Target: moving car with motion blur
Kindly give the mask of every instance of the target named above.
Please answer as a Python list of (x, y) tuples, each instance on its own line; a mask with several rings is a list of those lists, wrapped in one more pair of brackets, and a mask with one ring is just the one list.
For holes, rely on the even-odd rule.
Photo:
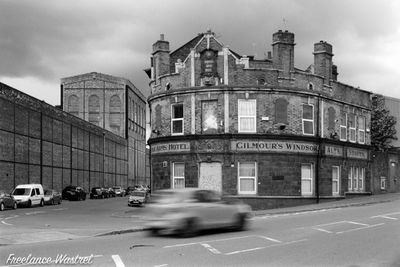
[(152, 203), (148, 205), (148, 218), (145, 226), (149, 230), (151, 234), (164, 233), (176, 233), (184, 237), (194, 236), (201, 230), (220, 228), (227, 228), (237, 230), (245, 230), (251, 215), (251, 207), (239, 201), (227, 201), (223, 200), (218, 192), (211, 190), (192, 188), (186, 188), (184, 189), (171, 189), (158, 191), (155, 195), (152, 195)]
[(2, 211), (6, 209), (6, 208), (10, 208), (15, 209), (17, 208), (17, 202), (12, 195), (7, 193), (3, 191), (0, 191), (0, 211)]
[(147, 202), (148, 198), (148, 193), (145, 191), (141, 191), (137, 190), (131, 192), (128, 199), (128, 206), (142, 206)]
[(77, 200), (77, 201), (86, 199), (86, 193), (82, 187), (70, 185), (70, 186), (65, 187), (62, 192), (62, 199), (73, 200)]
[(44, 192), (44, 203), (48, 205), (50, 205), (61, 204), (62, 200), (62, 198), (61, 193), (55, 190), (51, 189), (45, 189)]

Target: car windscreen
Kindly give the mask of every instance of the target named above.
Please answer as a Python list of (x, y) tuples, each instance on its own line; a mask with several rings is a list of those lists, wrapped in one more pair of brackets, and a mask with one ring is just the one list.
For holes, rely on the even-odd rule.
[(17, 195), (15, 196), (22, 195), (30, 195), (30, 190), (31, 192), (30, 188), (17, 188), (13, 191), (13, 195)]
[(131, 193), (132, 196), (136, 196), (145, 197), (145, 192), (141, 192), (135, 191)]

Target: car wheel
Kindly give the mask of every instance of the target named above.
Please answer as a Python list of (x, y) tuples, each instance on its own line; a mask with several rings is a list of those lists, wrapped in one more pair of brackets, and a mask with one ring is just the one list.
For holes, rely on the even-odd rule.
[(5, 208), (4, 203), (0, 203), (0, 211), (4, 211)]
[(58, 202), (58, 205), (60, 205), (62, 201), (61, 197)]
[(32, 207), (32, 203), (30, 199), (28, 202), (28, 206), (27, 204), (28, 208), (31, 208)]
[(51, 205), (55, 205), (54, 197), (51, 202)]
[(13, 207), (13, 209), (17, 209), (17, 202), (14, 202)]
[(234, 229), (238, 231), (242, 231), (246, 229), (247, 220), (246, 219), (246, 215), (242, 214), (238, 214), (240, 215), (237, 215), (237, 217), (235, 221), (234, 228)]
[(198, 226), (196, 220), (197, 219), (192, 218), (188, 218), (190, 219), (187, 219), (182, 230), (181, 231), (180, 236), (184, 238), (194, 237), (198, 232)]
[(40, 206), (43, 207), (44, 205), (44, 203), (43, 198), (40, 203)]

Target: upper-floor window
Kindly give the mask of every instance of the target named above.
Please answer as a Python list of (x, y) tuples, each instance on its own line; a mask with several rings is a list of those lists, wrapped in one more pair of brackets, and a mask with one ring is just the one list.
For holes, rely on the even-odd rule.
[(79, 116), (79, 100), (77, 96), (76, 95), (72, 95), (69, 97), (68, 104), (68, 112), (74, 115), (75, 116)]
[(183, 115), (183, 104), (173, 104), (171, 107), (172, 111), (170, 112), (172, 113), (171, 120), (171, 132), (174, 136), (175, 135), (183, 134), (184, 130)]
[(348, 117), (349, 136), (349, 141), (352, 142), (356, 142), (356, 118), (355, 114), (349, 114)]
[(333, 107), (329, 107), (328, 110), (328, 130), (333, 130), (333, 131), (335, 130), (335, 126), (336, 114), (335, 109)]
[(362, 144), (366, 143), (365, 142), (365, 117), (361, 116), (359, 116), (358, 119), (358, 142)]
[(347, 141), (347, 113), (343, 112), (341, 112), (340, 123), (340, 140), (343, 141)]
[(94, 124), (99, 125), (100, 119), (100, 100), (98, 96), (96, 95), (91, 95), (89, 98), (89, 122), (93, 123)]
[(310, 104), (303, 104), (302, 124), (302, 126), (304, 135), (314, 135), (314, 106)]
[(280, 98), (276, 100), (275, 105), (275, 123), (282, 123), (287, 124), (287, 111), (288, 103), (286, 99)]
[(238, 102), (238, 131), (242, 133), (255, 133), (256, 131), (256, 101), (255, 99), (247, 100), (243, 99), (239, 99)]

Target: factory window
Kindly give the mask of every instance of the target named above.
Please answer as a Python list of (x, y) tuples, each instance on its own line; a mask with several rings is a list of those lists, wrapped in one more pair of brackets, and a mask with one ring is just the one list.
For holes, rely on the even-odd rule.
[(276, 100), (275, 105), (275, 123), (280, 123), (287, 124), (287, 111), (288, 103), (286, 99), (280, 98)]
[(314, 109), (313, 105), (307, 104), (303, 104), (302, 124), (303, 128), (303, 134), (306, 135), (314, 135)]
[(365, 117), (361, 116), (359, 116), (358, 119), (358, 141), (360, 144), (364, 144), (365, 142)]
[(185, 168), (184, 163), (178, 163), (174, 162), (172, 167), (173, 169), (172, 174), (173, 172), (173, 181), (172, 188), (185, 188)]
[(353, 167), (353, 166), (349, 168), (348, 179), (348, 191), (353, 192), (362, 192), (364, 191), (365, 173), (365, 168)]
[(180, 135), (184, 133), (183, 114), (183, 104), (174, 104), (170, 107), (172, 108), (171, 125), (171, 131), (173, 135)]
[(90, 122), (96, 125), (99, 125), (100, 119), (100, 100), (98, 96), (96, 95), (91, 95), (89, 98), (89, 122)]
[(356, 116), (353, 114), (349, 114), (348, 117), (349, 136), (349, 141), (352, 142), (356, 142)]
[(247, 100), (243, 99), (239, 99), (238, 102), (238, 116), (239, 120), (238, 125), (238, 131), (241, 133), (255, 133), (256, 131), (256, 101), (255, 99)]
[(239, 162), (238, 165), (238, 193), (241, 194), (256, 194), (257, 175), (256, 166), (256, 162)]
[(76, 95), (72, 95), (69, 97), (68, 104), (68, 112), (73, 115), (75, 116), (79, 116), (79, 100), (77, 96)]
[(380, 189), (382, 190), (386, 190), (386, 177), (382, 177), (384, 176), (380, 177)]
[(110, 115), (109, 122), (109, 123), (111, 131), (118, 134), (120, 130), (121, 120), (121, 101), (118, 95), (115, 95), (111, 97), (110, 102), (110, 112), (109, 117)]
[(340, 140), (343, 141), (347, 141), (347, 113), (343, 112), (341, 112), (340, 125)]
[(314, 175), (313, 164), (302, 164), (301, 167), (301, 195), (304, 196), (309, 196), (313, 195), (313, 179)]

